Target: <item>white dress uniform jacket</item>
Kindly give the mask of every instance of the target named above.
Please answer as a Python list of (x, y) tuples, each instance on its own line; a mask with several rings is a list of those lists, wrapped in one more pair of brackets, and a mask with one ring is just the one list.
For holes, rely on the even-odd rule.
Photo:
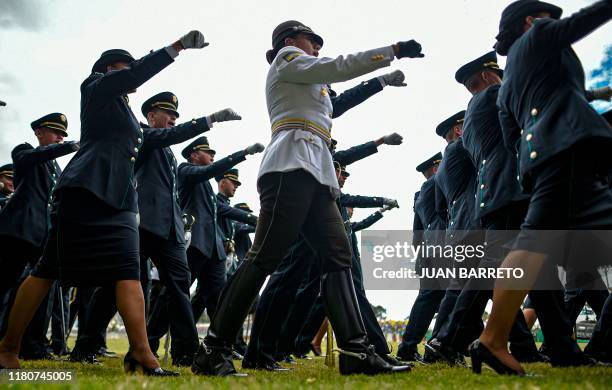
[(297, 47), (287, 46), (280, 50), (270, 67), (266, 83), (266, 99), (272, 130), (272, 139), (265, 151), (259, 172), (258, 178), (269, 172), (286, 172), (299, 169), (303, 169), (313, 175), (316, 180), (322, 184), (330, 187), (332, 194), (337, 197), (340, 193), (331, 155), (327, 146), (331, 140), (332, 114), (332, 107), (327, 84), (346, 81), (389, 65), (394, 58), (394, 53), (391, 46), (335, 58), (315, 57), (307, 54)]

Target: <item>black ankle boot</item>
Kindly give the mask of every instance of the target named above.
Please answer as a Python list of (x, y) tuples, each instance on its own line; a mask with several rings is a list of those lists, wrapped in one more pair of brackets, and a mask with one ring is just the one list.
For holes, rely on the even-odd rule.
[(411, 370), (409, 366), (392, 366), (375, 353), (374, 348), (369, 344), (358, 305), (351, 274), (350, 269), (323, 274), (321, 278), (321, 291), (328, 316), (334, 330), (340, 351), (339, 365), (341, 374), (345, 375), (362, 373), (370, 375)]
[(267, 273), (246, 259), (234, 274), (221, 293), (215, 313), (212, 319), (204, 342), (200, 345), (192, 366), (192, 372), (196, 374), (207, 375), (225, 376), (229, 375), (238, 376), (232, 361), (232, 345), (259, 291), (265, 280)]

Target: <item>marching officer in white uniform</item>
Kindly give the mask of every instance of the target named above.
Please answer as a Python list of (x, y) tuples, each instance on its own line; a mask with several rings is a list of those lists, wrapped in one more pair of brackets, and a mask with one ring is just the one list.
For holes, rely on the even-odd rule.
[(318, 53), (323, 44), (323, 39), (308, 27), (297, 21), (287, 21), (277, 26), (272, 35), (273, 49), (267, 52), (266, 57), (271, 66), (267, 77), (266, 92), (268, 110), (272, 127), (272, 139), (265, 152), (258, 176), (261, 209), (253, 245), (243, 262), (223, 291), (206, 337), (199, 350), (192, 368), (192, 372), (207, 375), (237, 375), (231, 359), (231, 345), (267, 275), (274, 271), (301, 232), (318, 253), (321, 260), (321, 290), (329, 319), (336, 332), (336, 337), (340, 350), (340, 373), (345, 374), (359, 373), (372, 374), (409, 370), (409, 366), (391, 366), (375, 353), (368, 340), (355, 296), (351, 273), (351, 250), (335, 200), (340, 192), (330, 151), (333, 107), (330, 100), (328, 84), (349, 80), (389, 65), (395, 57), (423, 57), (420, 44), (413, 40), (337, 58), (318, 58)]

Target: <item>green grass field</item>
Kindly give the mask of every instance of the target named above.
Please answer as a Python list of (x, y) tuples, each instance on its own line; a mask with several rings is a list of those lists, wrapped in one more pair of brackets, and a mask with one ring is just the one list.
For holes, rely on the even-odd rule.
[[(200, 377), (192, 375), (189, 369), (180, 369), (181, 376), (177, 378), (153, 378), (138, 376), (126, 376), (122, 370), (122, 358), (102, 360), (104, 365), (83, 365), (60, 361), (55, 362), (39, 361), (22, 362), (23, 368), (42, 369), (76, 369), (76, 379), (75, 383), (54, 385), (44, 384), (34, 384), (12, 385), (7, 388), (40, 388), (44, 387), (90, 389), (190, 389), (213, 388), (226, 389), (230, 388), (261, 389), (330, 388), (357, 389), (374, 388), (378, 390), (410, 388), (423, 389), (458, 389), (492, 388), (513, 389), (568, 389), (572, 388), (595, 389), (612, 389), (612, 367), (580, 368), (552, 368), (543, 364), (527, 364), (525, 369), (538, 376), (525, 378), (502, 377), (488, 370), (481, 375), (474, 375), (469, 370), (461, 368), (451, 368), (442, 364), (415, 367), (410, 373), (372, 377), (359, 375), (346, 377), (339, 374), (336, 368), (328, 368), (324, 363), (324, 358), (315, 358), (311, 360), (300, 360), (299, 364), (291, 365), (292, 371), (279, 373), (273, 373), (245, 370), (251, 375), (246, 378), (218, 378)], [(127, 339), (108, 339), (109, 349), (122, 354), (127, 350)]]

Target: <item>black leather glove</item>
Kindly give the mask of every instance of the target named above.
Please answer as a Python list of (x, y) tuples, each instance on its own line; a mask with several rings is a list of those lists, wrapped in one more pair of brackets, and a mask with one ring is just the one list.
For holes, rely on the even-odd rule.
[(408, 41), (398, 42), (397, 44), (399, 49), (397, 57), (398, 59), (407, 57), (412, 58), (421, 58), (425, 56), (422, 52), (421, 54), (422, 48), (420, 44), (414, 40), (410, 40)]

